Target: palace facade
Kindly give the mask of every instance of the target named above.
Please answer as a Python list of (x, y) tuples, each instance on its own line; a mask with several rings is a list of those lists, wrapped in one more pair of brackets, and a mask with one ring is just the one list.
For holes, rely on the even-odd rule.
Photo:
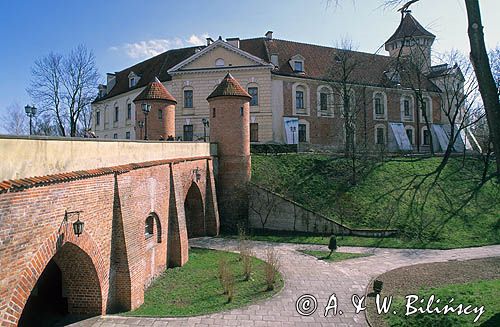
[[(134, 100), (156, 76), (177, 102), (175, 110), (175, 139), (188, 141), (209, 140), (210, 128), (207, 123), (210, 109), (206, 99), (229, 71), (252, 97), (250, 104), (250, 142), (255, 143), (299, 143), (313, 147), (322, 147), (340, 150), (344, 148), (346, 140), (346, 114), (350, 117), (356, 143), (369, 147), (383, 147), (391, 151), (428, 151), (431, 143), (436, 151), (444, 151), (450, 132), (449, 111), (443, 108), (444, 84), (449, 83), (463, 84), (463, 78), (459, 68), (446, 65), (431, 66), (431, 51), (435, 36), (423, 28), (408, 11), (395, 32), (384, 44), (389, 56), (379, 55), (276, 39), (270, 30), (261, 38), (245, 39), (233, 38), (213, 40), (208, 37), (206, 46), (201, 46), (170, 50), (118, 72), (107, 74), (107, 85), (99, 85), (99, 96), (93, 103), (93, 130), (99, 138), (132, 139), (167, 139), (168, 135), (150, 131), (146, 136), (145, 116)], [(151, 125), (161, 125), (166, 116), (161, 111), (148, 113), (147, 122)], [(463, 141), (456, 143), (455, 150), (460, 151), (464, 145)], [(454, 110), (462, 110), (458, 105)]]

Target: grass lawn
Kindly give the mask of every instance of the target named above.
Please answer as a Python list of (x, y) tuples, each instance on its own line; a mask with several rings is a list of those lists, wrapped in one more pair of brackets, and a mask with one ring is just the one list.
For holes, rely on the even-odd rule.
[[(247, 305), (259, 300), (267, 298), (277, 293), (283, 286), (283, 280), (280, 274), (273, 291), (266, 291), (266, 287), (264, 271), (264, 262), (253, 257), (253, 271), (251, 279), (247, 281), (243, 281), (243, 264), (239, 259), (239, 255), (234, 253), (205, 249), (191, 248), (189, 252), (189, 261), (182, 267), (166, 270), (164, 274), (155, 280), (151, 286), (145, 291), (144, 304), (135, 310), (124, 314), (130, 316), (189, 316), (205, 314), (227, 310)], [(218, 269), (219, 261), (223, 258), (227, 260), (230, 269), (233, 273), (235, 278), (235, 293), (233, 301), (227, 304), (227, 298), (224, 294), (218, 278)]]
[(469, 315), (460, 315), (449, 313), (447, 315), (439, 314), (426, 314), (414, 313), (416, 314), (404, 317), (406, 311), (405, 306), (406, 300), (401, 295), (395, 298), (391, 310), (395, 310), (397, 314), (388, 314), (383, 316), (388, 326), (413, 326), (417, 327), (424, 326), (500, 326), (500, 302), (497, 297), (500, 293), (500, 280), (481, 281), (471, 282), (473, 283), (447, 285), (442, 287), (422, 289), (417, 293), (420, 299), (425, 298), (425, 303), (420, 305), (414, 304), (414, 306), (425, 308), (427, 301), (432, 294), (441, 300), (439, 304), (434, 303), (433, 307), (437, 307), (441, 308), (453, 298), (451, 306), (456, 307), (458, 304), (469, 305), (476, 307), (484, 306), (484, 311), (477, 323), (472, 323), (477, 315), (473, 313)]
[[(487, 182), (465, 207), (460, 207), (470, 195), (469, 191), (477, 184), (481, 177), (482, 164), (478, 159), (468, 158), (452, 158), (438, 178), (423, 176), (433, 171), (439, 165), (441, 158), (406, 159), (400, 158), (379, 162), (373, 160), (357, 161), (357, 180), (355, 184), (351, 183), (352, 176), (350, 162), (344, 158), (312, 154), (291, 154), (287, 155), (252, 155), (252, 181), (274, 191), (332, 219), (354, 228), (394, 228), (400, 231), (398, 238), (381, 239), (357, 237), (346, 237), (342, 240), (338, 240), (340, 245), (409, 248), (429, 248), (444, 249), (487, 245), (500, 243), (500, 186), (492, 182)], [(278, 234), (273, 240), (272, 235), (255, 235), (256, 239), (270, 241), (327, 244), (328, 238)], [(402, 185), (409, 185), (408, 189)]]
[(299, 252), (315, 257), (320, 260), (328, 261), (330, 262), (334, 262), (363, 257), (371, 256), (371, 254), (353, 253), (351, 253), (333, 252), (331, 256), (329, 258), (328, 256), (330, 252), (328, 251), (324, 251), (304, 250), (299, 250)]

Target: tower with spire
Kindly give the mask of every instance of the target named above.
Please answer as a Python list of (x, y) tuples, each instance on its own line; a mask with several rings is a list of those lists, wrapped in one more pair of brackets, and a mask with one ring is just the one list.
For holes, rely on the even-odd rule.
[(431, 50), (435, 39), (435, 35), (426, 30), (414, 17), (409, 10), (404, 10), (402, 13), (402, 19), (400, 24), (393, 35), (385, 42), (385, 48), (389, 53), (391, 57), (408, 59), (420, 68), (422, 72), (429, 72), (431, 65)]
[(207, 98), (210, 110), (210, 141), (217, 143), (218, 155), (218, 176), (217, 195), (222, 228), (233, 230), (241, 223), (246, 222), (248, 214), (248, 201), (247, 184), (250, 180), (250, 145), (249, 114), (251, 97), (232, 75), (228, 73), (218, 86)]

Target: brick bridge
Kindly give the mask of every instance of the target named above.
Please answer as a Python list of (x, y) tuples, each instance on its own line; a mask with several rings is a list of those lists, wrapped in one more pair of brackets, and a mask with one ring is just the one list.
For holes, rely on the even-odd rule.
[[(37, 325), (40, 320), (60, 318), (66, 314), (79, 315), (97, 315), (135, 309), (143, 303), (145, 289), (153, 279), (169, 267), (182, 266), (188, 259), (189, 239), (193, 237), (219, 234), (219, 205), (222, 222), (225, 217), (238, 217), (245, 213), (245, 194), (237, 188), (249, 180), (249, 95), (228, 75), (208, 99), (214, 113), (209, 122), (220, 132), (213, 130), (211, 137), (216, 143), (157, 142), (73, 139), (18, 138), (0, 137), (0, 149), (2, 160), (0, 164), (0, 326)], [(84, 223), (81, 235), (73, 231), (74, 224), (78, 220)], [(169, 98), (167, 103), (171, 111), (173, 100)]]

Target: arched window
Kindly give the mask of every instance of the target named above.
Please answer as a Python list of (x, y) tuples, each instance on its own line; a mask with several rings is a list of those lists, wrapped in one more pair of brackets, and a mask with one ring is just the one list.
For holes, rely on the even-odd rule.
[(159, 218), (155, 213), (150, 213), (152, 214), (149, 214), (145, 221), (145, 238), (148, 239), (154, 236), (155, 232), (155, 224), (156, 226), (157, 242), (160, 243), (161, 241), (161, 224)]
[(406, 135), (411, 145), (414, 145), (415, 143), (415, 136), (414, 127), (412, 126), (405, 126), (405, 129)]
[(222, 58), (218, 58), (217, 60), (216, 58), (215, 65), (217, 67), (224, 67), (225, 63), (224, 59)]
[(323, 85), (318, 87), (317, 96), (317, 108), (318, 116), (329, 117), (333, 117), (334, 113), (333, 108), (334, 97), (333, 96), (333, 90), (328, 86)]
[(292, 94), (293, 110), (294, 114), (299, 115), (309, 115), (309, 89), (307, 85), (303, 84), (295, 83), (292, 87)]
[(425, 146), (429, 146), (430, 144), (430, 132), (425, 125), (423, 128), (422, 126), (422, 131), (421, 144)]
[(387, 119), (387, 98), (384, 92), (375, 92), (373, 95), (373, 101), (374, 119), (379, 120), (383, 120)]

